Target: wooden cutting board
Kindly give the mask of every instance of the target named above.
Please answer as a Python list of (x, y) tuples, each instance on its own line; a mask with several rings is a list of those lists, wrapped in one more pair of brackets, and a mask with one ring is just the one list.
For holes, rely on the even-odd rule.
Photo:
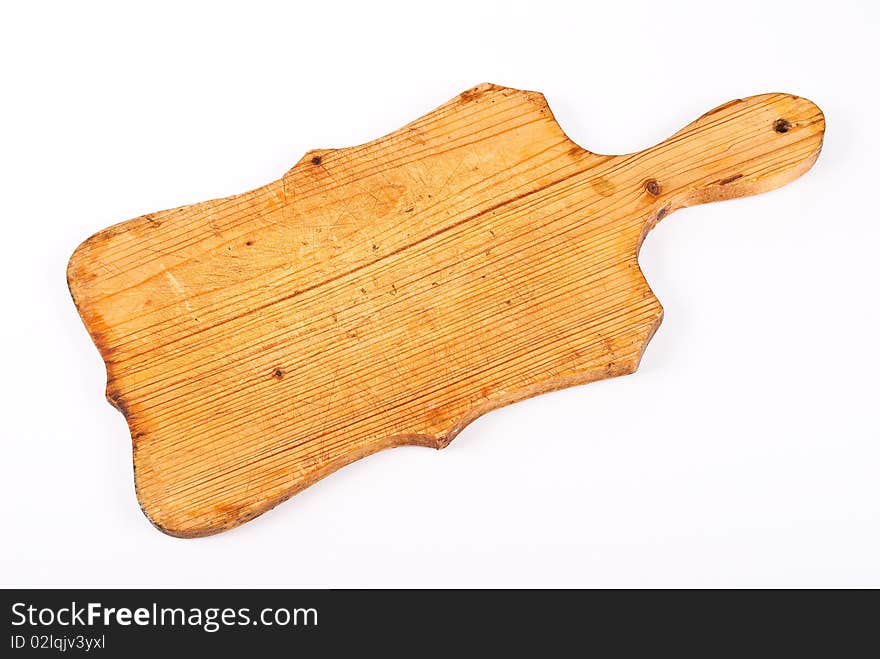
[(639, 269), (637, 255), (646, 232), (676, 208), (768, 191), (801, 176), (818, 158), (825, 128), (822, 112), (811, 101), (787, 94), (767, 94), (733, 101), (716, 108), (657, 146), (624, 156), (597, 155), (572, 142), (557, 124), (542, 94), (484, 84), (469, 90), (398, 131), (362, 146), (310, 151), (280, 179), (243, 194), (150, 214), (111, 227), (87, 239), (69, 260), (68, 283), (78, 311), (108, 367), (107, 399), (125, 415), (131, 431), (137, 496), (146, 515), (161, 531), (184, 538), (215, 533), (250, 520), (340, 467), (380, 449), (406, 444), (443, 448), (472, 420), (492, 409), (542, 392), (633, 372), (664, 311)]

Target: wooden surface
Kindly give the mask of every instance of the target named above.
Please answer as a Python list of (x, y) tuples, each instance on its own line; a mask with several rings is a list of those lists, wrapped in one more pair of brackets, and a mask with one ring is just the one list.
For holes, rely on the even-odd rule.
[(442, 448), (471, 420), (493, 408), (550, 390), (634, 372), (663, 311), (639, 269), (637, 255), (645, 233), (676, 208), (771, 190), (803, 174), (819, 155), (824, 128), (822, 112), (810, 101), (787, 94), (762, 95), (722, 104), (656, 147), (625, 156), (596, 155), (573, 143), (557, 124), (542, 94), (486, 85), (475, 87), (395, 133), (359, 147), (310, 151), (281, 179), (240, 195), (146, 215), (108, 228), (85, 241), (70, 258), (67, 281), (82, 318), (108, 367), (107, 398), (126, 416), (132, 435), (137, 497), (146, 515), (163, 532), (188, 537), (215, 533), (251, 519), (342, 466), (381, 449), (406, 443)]

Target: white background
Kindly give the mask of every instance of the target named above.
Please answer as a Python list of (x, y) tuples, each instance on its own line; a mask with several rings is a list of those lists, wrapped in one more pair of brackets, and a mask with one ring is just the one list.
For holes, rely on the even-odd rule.
[[(2, 321), (0, 490), (0, 583), (7, 585), (532, 586), (880, 586), (880, 472), (878, 275), (880, 140), (877, 126), (880, 13), (875, 2), (631, 3), (377, 3), (211, 3), (5, 4), (0, 17), (0, 186)], [(601, 153), (630, 152), (655, 144), (704, 112), (733, 98), (775, 90), (809, 97), (825, 111), (828, 129), (818, 165), (798, 181), (766, 195), (679, 211), (663, 221), (644, 244), (640, 262), (667, 314), (636, 375), (545, 395), (492, 413), (469, 426), (444, 452), (412, 447), (386, 451), (345, 468), (260, 518), (231, 532), (200, 540), (177, 540), (157, 532), (140, 513), (133, 491), (129, 434), (125, 422), (103, 399), (105, 369), (67, 295), (65, 265), (77, 243), (105, 226), (143, 213), (245, 191), (277, 178), (309, 148), (355, 145), (387, 133), (481, 81), (543, 91), (564, 131), (584, 147)]]

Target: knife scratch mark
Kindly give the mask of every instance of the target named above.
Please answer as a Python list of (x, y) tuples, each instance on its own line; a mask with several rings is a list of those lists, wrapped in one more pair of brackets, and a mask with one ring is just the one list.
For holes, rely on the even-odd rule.
[(190, 304), (184, 287), (174, 275), (166, 269), (163, 264), (162, 268), (171, 287), (175, 292), (178, 295), (182, 298), (187, 311), (192, 312), (192, 308)]

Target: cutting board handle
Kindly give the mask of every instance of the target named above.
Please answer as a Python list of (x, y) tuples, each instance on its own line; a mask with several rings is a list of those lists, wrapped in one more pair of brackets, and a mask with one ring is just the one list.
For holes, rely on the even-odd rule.
[(662, 143), (626, 158), (637, 157), (643, 175), (645, 196), (658, 202), (659, 211), (650, 218), (647, 229), (672, 210), (697, 204), (746, 196), (775, 189), (796, 179), (811, 167), (820, 153), (825, 126), (823, 113), (812, 101), (789, 94), (763, 94), (729, 102), (705, 114)]

